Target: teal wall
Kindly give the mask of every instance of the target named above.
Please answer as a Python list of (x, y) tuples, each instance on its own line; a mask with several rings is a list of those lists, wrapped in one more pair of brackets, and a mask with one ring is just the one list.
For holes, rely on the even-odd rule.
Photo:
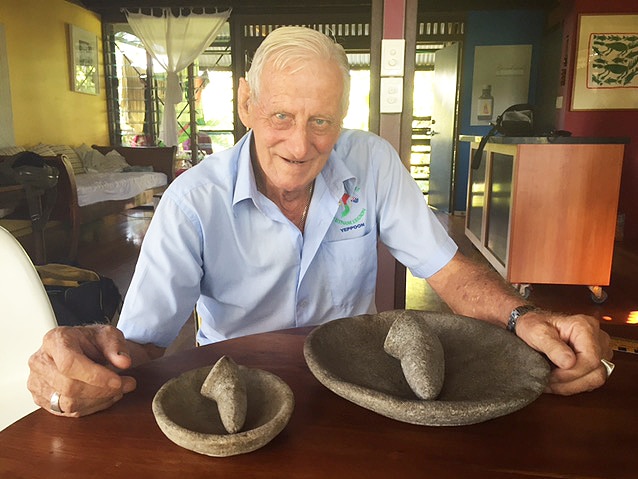
[[(474, 51), (476, 46), (532, 44), (532, 62), (530, 74), (530, 85), (528, 102), (534, 103), (537, 95), (541, 46), (545, 16), (544, 12), (537, 10), (518, 10), (514, 11), (483, 11), (469, 12), (466, 20), (461, 71), (461, 84), (459, 118), (459, 134), (485, 135), (488, 131), (490, 126), (470, 126), (472, 91), (472, 79), (474, 67)], [(457, 159), (455, 187), (454, 211), (465, 211), (466, 207), (468, 172), (469, 164), (469, 144), (465, 142), (460, 142)]]

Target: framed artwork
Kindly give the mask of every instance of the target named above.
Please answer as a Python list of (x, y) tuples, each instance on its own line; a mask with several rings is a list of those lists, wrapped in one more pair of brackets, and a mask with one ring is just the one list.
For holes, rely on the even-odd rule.
[(91, 94), (99, 94), (98, 57), (98, 40), (96, 35), (86, 31), (73, 25), (69, 25), (70, 59), (70, 70), (71, 90), (77, 92)]
[(572, 110), (638, 109), (638, 15), (584, 15), (579, 15), (575, 72), (573, 85)]

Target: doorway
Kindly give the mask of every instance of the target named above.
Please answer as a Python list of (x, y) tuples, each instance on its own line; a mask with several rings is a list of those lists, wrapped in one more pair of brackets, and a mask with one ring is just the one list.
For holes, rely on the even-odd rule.
[[(429, 205), (444, 215), (454, 210), (453, 200), (457, 136), (458, 88), (458, 74), (461, 62), (460, 53), (465, 29), (465, 15), (456, 13), (449, 14), (418, 12), (412, 132), (412, 143), (410, 167), (411, 173), (419, 185)], [(434, 294), (423, 279), (413, 277), (408, 269), (406, 273), (406, 300), (405, 304), (407, 309), (418, 309), (423, 307), (429, 297)], [(444, 93), (436, 92), (437, 69), (440, 81), (443, 76), (450, 77), (453, 70), (455, 79), (451, 89), (443, 89)], [(443, 133), (442, 125), (447, 129)], [(438, 155), (445, 155), (444, 160)]]
[(444, 213), (450, 213), (454, 211), (453, 203), (455, 186), (454, 181), (456, 161), (458, 94), (459, 88), (459, 72), (460, 46), (459, 42), (453, 42), (436, 52), (433, 87), (430, 169), (430, 184), (429, 205), (434, 208)]
[[(460, 68), (460, 51), (463, 39), (465, 22), (464, 15), (456, 13), (450, 14), (419, 12), (418, 16), (416, 49), (411, 153), (410, 168), (412, 176), (417, 181), (429, 205), (444, 212), (452, 211), (454, 158), (455, 154), (458, 93), (458, 72)], [(451, 89), (448, 80), (452, 75), (455, 79)], [(437, 89), (437, 77), (439, 85)]]

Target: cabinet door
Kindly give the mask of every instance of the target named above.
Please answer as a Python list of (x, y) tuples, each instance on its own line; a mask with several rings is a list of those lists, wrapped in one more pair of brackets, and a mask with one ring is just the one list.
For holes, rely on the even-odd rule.
[(613, 252), (617, 209), (624, 148), (622, 144), (532, 144), (519, 146), (517, 157), (510, 231), (507, 280), (514, 283), (593, 285), (605, 286), (609, 284)]
[(512, 202), (512, 185), (514, 156), (507, 154), (491, 152), (491, 161), (488, 204), (488, 217), (485, 244), (487, 248), (504, 267), (507, 263), (509, 236), (510, 214)]
[[(486, 158), (487, 154), (484, 150), (482, 153), (482, 161), (477, 169), (470, 169), (470, 174), (468, 196), (468, 202), (466, 223), (466, 227), (481, 243), (483, 235), (483, 219), (485, 208), (485, 179), (487, 160)], [(476, 149), (472, 148), (470, 158), (472, 158)]]

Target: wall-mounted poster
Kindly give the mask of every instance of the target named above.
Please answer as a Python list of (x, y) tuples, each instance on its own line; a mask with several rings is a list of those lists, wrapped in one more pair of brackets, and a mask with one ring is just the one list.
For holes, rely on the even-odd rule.
[(638, 108), (638, 15), (583, 15), (579, 16), (577, 53), (573, 86), (572, 110), (631, 109)]
[(95, 94), (99, 93), (98, 70), (98, 45), (97, 36), (73, 25), (69, 25), (70, 55), (70, 69), (71, 89), (76, 92)]
[(532, 49), (532, 45), (500, 45), (498, 46), (479, 46), (475, 47), (472, 93), (471, 125), (487, 125), (494, 121), (506, 108), (514, 104), (528, 102), (529, 84)]

